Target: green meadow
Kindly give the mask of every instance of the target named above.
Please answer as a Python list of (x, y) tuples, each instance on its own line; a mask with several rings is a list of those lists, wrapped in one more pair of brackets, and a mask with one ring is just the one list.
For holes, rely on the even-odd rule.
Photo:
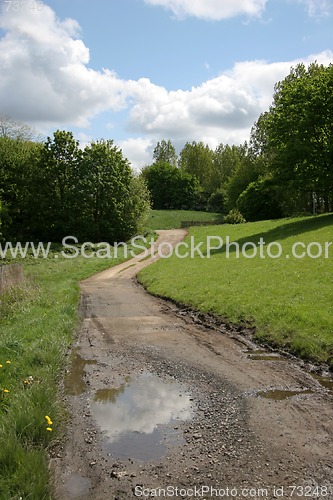
[(55, 258), (52, 252), (48, 259), (40, 259), (36, 260), (31, 257), (24, 262), (24, 271), (26, 279), (22, 287), (14, 288), (1, 296), (0, 305), (0, 500), (27, 498), (42, 500), (52, 498), (52, 482), (49, 477), (47, 450), (61, 437), (67, 418), (61, 399), (59, 388), (67, 361), (67, 353), (74, 339), (79, 320), (79, 281), (104, 269), (124, 261), (123, 255), (111, 260), (94, 258), (84, 259), (80, 257), (75, 259)]
[[(196, 245), (202, 242), (201, 253), (194, 251), (194, 257), (178, 258), (175, 254), (169, 258), (160, 260), (140, 273), (139, 279), (151, 293), (172, 299), (206, 313), (212, 313), (230, 323), (255, 326), (255, 339), (285, 349), (305, 359), (320, 363), (328, 363), (333, 369), (333, 243), (333, 214), (319, 216), (276, 220), (236, 225), (223, 225), (191, 228), (185, 242), (190, 243), (192, 237)], [(207, 241), (208, 237), (216, 237), (211, 239), (211, 246), (219, 246), (219, 237), (225, 242), (221, 249), (211, 250), (211, 256), (207, 259)], [(231, 245), (228, 253), (225, 243), (227, 238), (239, 245), (240, 252), (237, 257), (236, 245)], [(279, 250), (275, 242), (281, 245), (282, 255), (276, 259)], [(292, 252), (294, 243), (301, 243), (295, 247), (296, 258)], [(307, 256), (307, 248), (315, 258)], [(259, 247), (260, 237), (265, 243)], [(244, 245), (246, 256), (240, 251)], [(184, 247), (179, 253), (185, 255)], [(327, 255), (325, 259), (325, 243)], [(272, 258), (267, 255), (268, 250)]]
[(196, 211), (174, 210), (152, 210), (146, 224), (147, 227), (152, 230), (181, 228), (183, 223), (187, 225), (194, 222), (194, 223), (211, 224), (213, 223), (218, 224), (222, 222), (223, 218), (222, 214), (216, 213)]

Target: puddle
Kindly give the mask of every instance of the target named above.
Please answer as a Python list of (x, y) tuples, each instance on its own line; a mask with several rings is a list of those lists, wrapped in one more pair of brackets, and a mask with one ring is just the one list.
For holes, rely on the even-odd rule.
[(251, 355), (250, 354), (249, 359), (253, 360), (270, 361), (288, 361), (288, 359), (284, 357), (276, 355)]
[(277, 401), (279, 401), (287, 399), (297, 395), (308, 394), (313, 394), (313, 391), (309, 389), (305, 389), (307, 390), (298, 390), (294, 391), (284, 390), (278, 390), (262, 391), (258, 393), (258, 396), (265, 398), (270, 399)]
[(78, 474), (73, 474), (67, 478), (65, 484), (66, 493), (70, 494), (70, 498), (77, 498), (89, 492), (89, 490), (91, 486), (91, 481), (88, 479)]
[(84, 379), (84, 371), (86, 365), (94, 365), (98, 363), (94, 360), (87, 360), (81, 357), (81, 356), (78, 352), (80, 348), (74, 348), (71, 354), (71, 361), (70, 368), (69, 372), (65, 374), (64, 381), (65, 391), (67, 395), (79, 395), (85, 392), (86, 386)]
[(138, 378), (131, 380), (127, 379), (120, 387), (97, 391), (91, 406), (94, 418), (105, 434), (104, 444), (107, 452), (114, 458), (123, 459), (133, 459), (145, 461), (155, 460), (163, 457), (166, 453), (168, 445), (183, 444), (183, 438), (175, 427), (177, 422), (187, 420), (192, 417), (192, 405), (189, 394), (185, 392), (184, 386), (176, 381), (167, 381), (149, 373), (143, 373)]
[(326, 376), (321, 376), (314, 373), (311, 373), (312, 377), (316, 379), (322, 386), (331, 391), (333, 391), (333, 378)]
[(258, 350), (253, 349), (249, 349), (245, 351), (246, 354), (251, 355), (258, 355), (267, 354), (265, 355), (271, 354), (270, 351), (265, 350), (261, 350), (257, 349)]

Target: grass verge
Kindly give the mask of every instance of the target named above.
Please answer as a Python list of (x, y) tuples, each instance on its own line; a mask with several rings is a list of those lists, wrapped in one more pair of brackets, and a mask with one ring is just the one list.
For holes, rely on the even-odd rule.
[(13, 288), (0, 297), (0, 500), (25, 498), (42, 500), (52, 498), (52, 488), (50, 484), (47, 457), (47, 451), (54, 441), (60, 438), (66, 416), (59, 393), (59, 387), (66, 359), (65, 355), (73, 340), (78, 323), (79, 281), (125, 260), (121, 252), (116, 260), (78, 257), (74, 259), (54, 258), (55, 254), (51, 253), (48, 259), (29, 259), (24, 262), (25, 282), (21, 288)]
[[(259, 254), (252, 258), (245, 258), (241, 252), (238, 259), (235, 249), (231, 248), (229, 257), (226, 253), (226, 246), (211, 253), (210, 258), (204, 258), (197, 254), (192, 258), (179, 258), (175, 255), (167, 259), (161, 260), (141, 272), (138, 278), (151, 293), (170, 298), (201, 311), (221, 317), (230, 323), (251, 325), (256, 327), (256, 339), (267, 342), (274, 346), (286, 349), (305, 359), (320, 363), (328, 363), (333, 370), (333, 302), (332, 298), (333, 278), (333, 244), (329, 248), (329, 259), (323, 255), (318, 258), (295, 258), (292, 254), (292, 246), (299, 241), (306, 247), (316, 241), (324, 247), (325, 242), (332, 242), (333, 214), (323, 216), (265, 221), (234, 226), (228, 225), (192, 228), (185, 242), (189, 243), (192, 236), (196, 244), (203, 242), (200, 251), (207, 257), (207, 240), (209, 236), (221, 237), (225, 241), (228, 235), (231, 242), (237, 242), (241, 247), (252, 241), (256, 246), (262, 237), (266, 244), (263, 249), (264, 256), (269, 243), (279, 242), (284, 252), (280, 258), (260, 258)], [(311, 245), (310, 249), (313, 255), (318, 251), (317, 245)], [(305, 251), (303, 247), (297, 247), (298, 256)], [(247, 246), (247, 255), (254, 254), (254, 250)], [(271, 253), (276, 254), (277, 247), (272, 244)]]
[(152, 230), (172, 229), (181, 228), (183, 223), (193, 223), (211, 224), (213, 223), (218, 224), (222, 222), (223, 218), (222, 214), (218, 213), (203, 212), (197, 211), (173, 210), (152, 210), (148, 220), (147, 221), (145, 226)]

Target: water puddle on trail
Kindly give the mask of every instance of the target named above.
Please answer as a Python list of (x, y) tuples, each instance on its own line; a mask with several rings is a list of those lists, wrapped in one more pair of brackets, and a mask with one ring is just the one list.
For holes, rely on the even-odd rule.
[(323, 376), (313, 373), (311, 373), (312, 377), (316, 379), (322, 386), (331, 391), (333, 391), (333, 378), (328, 376)]
[(313, 394), (313, 391), (309, 389), (305, 389), (307, 390), (297, 390), (293, 391), (287, 390), (278, 390), (262, 391), (258, 393), (258, 396), (264, 398), (271, 399), (277, 401), (281, 401), (292, 397), (298, 395), (309, 394)]
[(277, 354), (271, 353), (270, 351), (260, 350), (249, 350), (245, 351), (249, 359), (253, 360), (262, 361), (288, 361), (288, 359), (287, 358)]
[(134, 379), (127, 378), (120, 387), (96, 391), (91, 407), (94, 418), (105, 435), (104, 445), (107, 452), (112, 458), (121, 459), (130, 459), (145, 461), (155, 460), (164, 457), (169, 446), (183, 443), (183, 438), (177, 428), (177, 422), (189, 420), (193, 414), (191, 398), (182, 384), (174, 380), (168, 380), (162, 379), (150, 373), (146, 372)]
[(91, 486), (91, 481), (88, 479), (78, 474), (73, 474), (66, 478), (64, 487), (69, 498), (78, 498), (83, 495), (88, 493)]
[(86, 389), (86, 384), (84, 380), (84, 373), (86, 365), (95, 365), (97, 362), (94, 360), (87, 360), (81, 357), (79, 353), (80, 348), (74, 348), (71, 354), (71, 361), (70, 368), (69, 372), (65, 374), (64, 381), (65, 391), (67, 395), (71, 395), (75, 396), (84, 393)]
[(271, 355), (251, 355), (250, 354), (249, 359), (253, 360), (266, 361), (288, 361), (287, 358), (281, 357), (283, 356)]

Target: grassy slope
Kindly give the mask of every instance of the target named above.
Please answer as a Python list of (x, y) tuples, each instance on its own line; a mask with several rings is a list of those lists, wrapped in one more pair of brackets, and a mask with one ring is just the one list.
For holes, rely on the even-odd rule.
[(332, 241), (333, 214), (316, 217), (289, 219), (251, 223), (235, 226), (227, 225), (191, 228), (190, 235), (195, 238), (195, 242), (206, 241), (207, 236), (214, 235), (224, 237), (229, 236), (231, 241), (238, 241), (241, 245), (248, 241), (258, 242), (261, 235), (267, 243), (278, 240), (283, 246), (284, 256), (278, 259), (260, 258), (247, 259), (243, 257), (236, 259), (234, 253), (227, 259), (224, 249), (216, 252), (210, 259), (194, 258), (179, 259), (175, 256), (158, 262), (140, 273), (140, 279), (150, 292), (171, 298), (205, 312), (211, 312), (235, 323), (247, 322), (255, 325), (258, 339), (267, 341), (274, 345), (288, 348), (293, 352), (305, 358), (320, 362), (329, 362), (333, 368), (333, 245), (330, 249), (329, 259), (305, 259), (285, 258), (286, 253), (291, 255), (291, 248), (293, 243), (300, 241), (306, 244), (315, 241), (324, 243)]
[(152, 210), (149, 218), (145, 225), (151, 230), (166, 229), (171, 229), (180, 228), (183, 221), (188, 222), (188, 221), (207, 222), (213, 222), (217, 224), (221, 222), (222, 215), (218, 213), (213, 213), (196, 211), (174, 210)]
[[(0, 307), (0, 377), (0, 500), (12, 498), (32, 498), (40, 500), (51, 498), (51, 491), (45, 451), (59, 435), (64, 423), (65, 413), (59, 400), (58, 389), (66, 359), (65, 353), (73, 340), (74, 333), (78, 323), (78, 312), (79, 292), (78, 281), (119, 262), (124, 259), (113, 260), (83, 259), (51, 259), (47, 260), (31, 261), (24, 264), (27, 281), (23, 289), (17, 289), (1, 298)], [(47, 426), (45, 415), (49, 415), (53, 423), (51, 432), (46, 430)], [(23, 383), (29, 376), (34, 377), (31, 385)]]

